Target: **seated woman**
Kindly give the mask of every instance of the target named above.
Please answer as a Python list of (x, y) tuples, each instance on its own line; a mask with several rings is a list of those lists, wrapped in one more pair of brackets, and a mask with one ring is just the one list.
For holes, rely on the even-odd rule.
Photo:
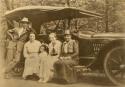
[(79, 54), (78, 49), (78, 43), (74, 40), (71, 39), (71, 34), (69, 30), (66, 30), (65, 33), (65, 40), (62, 45), (61, 54), (58, 61), (54, 64), (55, 71), (56, 77), (56, 78), (65, 80), (67, 83), (71, 83), (75, 82), (76, 79), (75, 78), (73, 74), (73, 66), (77, 65), (78, 63), (78, 52)]
[(23, 55), (24, 53), (25, 60), (25, 64), (24, 68), (23, 77), (25, 80), (27, 77), (27, 76), (35, 74), (38, 75), (39, 71), (39, 57), (38, 52), (39, 54), (39, 49), (41, 45), (40, 41), (36, 40), (35, 39), (35, 34), (31, 32), (29, 36), (29, 40), (26, 44), (25, 42), (24, 48)]
[(58, 39), (57, 41), (57, 37), (55, 33), (50, 33), (49, 36), (50, 42), (48, 48), (49, 46), (49, 54), (51, 61), (50, 59), (51, 71), (51, 77), (50, 75), (51, 79), (50, 77), (51, 80), (54, 76), (54, 72), (52, 71), (54, 71), (54, 67), (53, 66), (56, 61), (57, 61), (60, 54), (61, 48), (61, 44), (62, 44)]

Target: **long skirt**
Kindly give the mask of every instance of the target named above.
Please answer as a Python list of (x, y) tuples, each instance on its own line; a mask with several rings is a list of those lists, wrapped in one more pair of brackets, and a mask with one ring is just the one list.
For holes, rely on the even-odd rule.
[(60, 79), (64, 79), (67, 83), (72, 83), (76, 82), (76, 79), (75, 75), (74, 77), (73, 66), (77, 65), (77, 62), (71, 59), (69, 60), (58, 60), (54, 65), (54, 67), (56, 71), (56, 78)]
[(50, 56), (50, 61), (51, 69), (54, 69), (54, 66), (55, 62), (59, 61), (58, 60), (58, 56)]
[(54, 76), (54, 66), (55, 62), (59, 61), (58, 60), (58, 56), (50, 56), (50, 78), (53, 78)]
[(38, 75), (39, 73), (39, 59), (38, 54), (31, 54), (35, 57), (34, 58), (30, 58), (30, 57), (25, 59), (25, 63), (23, 75), (24, 78), (29, 75), (33, 75), (34, 74)]

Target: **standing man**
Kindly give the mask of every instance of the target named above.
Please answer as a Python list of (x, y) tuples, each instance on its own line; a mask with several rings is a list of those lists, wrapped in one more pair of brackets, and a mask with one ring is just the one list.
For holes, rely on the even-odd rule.
[(51, 58), (50, 57), (51, 61), (50, 59), (51, 71), (51, 77), (49, 78), (52, 78), (54, 73), (53, 72), (54, 68), (53, 67), (54, 64), (58, 59), (60, 55), (61, 49), (61, 43), (58, 39), (57, 41), (56, 34), (54, 33), (50, 33), (49, 37), (51, 42), (50, 43), (48, 47), (49, 47), (49, 54)]
[(60, 58), (54, 65), (54, 67), (56, 71), (57, 77), (58, 79), (62, 79), (66, 81), (67, 83), (71, 83), (75, 82), (76, 79), (73, 74), (73, 66), (77, 65), (78, 63), (78, 53), (79, 55), (78, 43), (74, 40), (71, 38), (71, 34), (69, 30), (66, 30), (65, 33), (65, 40), (62, 45), (61, 53)]
[(30, 22), (29, 22), (28, 18), (24, 17), (20, 22), (19, 27), (14, 27), (16, 28), (7, 31), (7, 43), (8, 41), (7, 48), (6, 62), (5, 75), (7, 78), (10, 72), (19, 62), (22, 56), (22, 52), (23, 50), (24, 44), (28, 39), (29, 33), (33, 30), (30, 28), (29, 27)]

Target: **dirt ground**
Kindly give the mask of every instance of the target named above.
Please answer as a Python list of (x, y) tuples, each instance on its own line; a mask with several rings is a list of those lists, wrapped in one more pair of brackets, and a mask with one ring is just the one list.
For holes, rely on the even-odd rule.
[(119, 87), (114, 85), (108, 80), (108, 79), (105, 75), (101, 75), (97, 73), (95, 74), (91, 73), (93, 74), (84, 75), (80, 78), (78, 82), (74, 84), (61, 84), (53, 82), (47, 83), (40, 83), (37, 81), (29, 80), (25, 80), (19, 77), (18, 78), (4, 79), (1, 78), (0, 81), (0, 87)]

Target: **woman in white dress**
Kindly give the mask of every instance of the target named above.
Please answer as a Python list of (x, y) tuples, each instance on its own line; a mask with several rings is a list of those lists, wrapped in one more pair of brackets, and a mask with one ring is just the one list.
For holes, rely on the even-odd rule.
[(25, 42), (24, 49), (23, 53), (25, 58), (25, 63), (23, 75), (23, 77), (25, 80), (27, 76), (35, 74), (38, 75), (39, 71), (39, 54), (38, 56), (40, 45), (41, 47), (41, 43), (37, 40), (35, 40), (35, 34), (34, 33), (30, 33), (29, 38), (29, 40), (26, 44)]

